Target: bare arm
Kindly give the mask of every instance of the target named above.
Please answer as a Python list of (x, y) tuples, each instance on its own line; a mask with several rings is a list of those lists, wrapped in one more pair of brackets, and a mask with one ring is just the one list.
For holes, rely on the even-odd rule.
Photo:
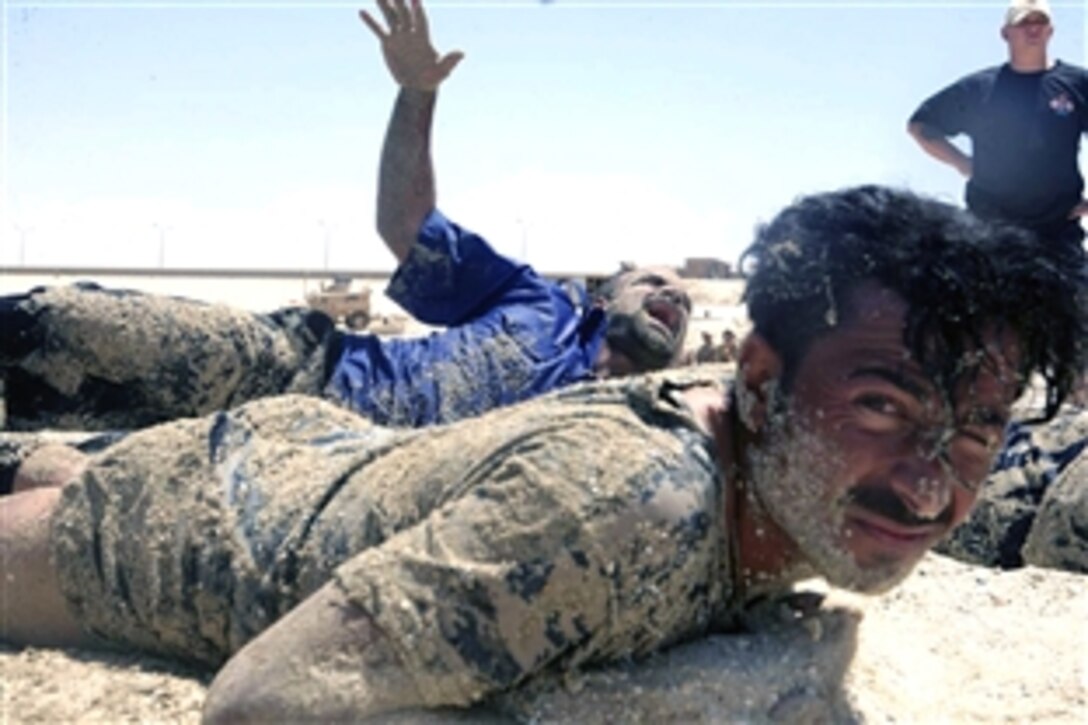
[(917, 122), (908, 123), (908, 132), (925, 152), (935, 159), (952, 167), (965, 177), (970, 178), (972, 174), (972, 158), (957, 147), (941, 134), (925, 124)]
[(406, 259), (425, 216), (435, 207), (436, 195), (430, 140), (437, 89), (464, 56), (457, 50), (440, 57), (431, 43), (427, 19), (420, 0), (377, 0), (389, 30), (385, 30), (367, 11), (360, 11), (360, 17), (380, 41), (384, 58), (394, 80), (401, 86), (387, 131), (381, 155), (377, 209), (377, 230), (400, 263)]
[(435, 91), (418, 91), (402, 87), (397, 97), (381, 154), (377, 207), (377, 227), (380, 235), (400, 263), (404, 262), (414, 242), (423, 219), (436, 205), (436, 193), (430, 139), (436, 96)]
[(350, 722), (424, 704), (411, 679), (403, 670), (387, 639), (364, 611), (351, 603), (334, 582), (324, 586), (232, 657), (211, 684), (201, 718), (206, 725), (223, 723), (312, 722)]

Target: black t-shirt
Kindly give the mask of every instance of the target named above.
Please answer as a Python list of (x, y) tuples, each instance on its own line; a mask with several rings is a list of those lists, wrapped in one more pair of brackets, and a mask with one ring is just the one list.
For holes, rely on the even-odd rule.
[(1036, 230), (1052, 230), (1067, 223), (1069, 211), (1082, 199), (1084, 184), (1078, 165), (1080, 135), (1088, 129), (1088, 71), (1059, 61), (1049, 70), (1032, 73), (1017, 73), (1007, 64), (970, 74), (926, 100), (911, 117), (911, 122), (920, 122), (949, 137), (964, 133), (972, 139), (973, 174), (966, 187), (967, 206), (981, 217), (1005, 219)]

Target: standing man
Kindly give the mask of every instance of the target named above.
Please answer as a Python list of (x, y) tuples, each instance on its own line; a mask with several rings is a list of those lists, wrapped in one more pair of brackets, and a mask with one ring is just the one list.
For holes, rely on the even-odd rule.
[[(1011, 222), (1035, 232), (1046, 249), (1074, 260), (1083, 258), (1081, 217), (1088, 213), (1088, 203), (1083, 198), (1084, 181), (1077, 164), (1081, 134), (1088, 129), (1088, 74), (1083, 68), (1049, 58), (1047, 47), (1053, 34), (1052, 15), (1047, 0), (1011, 0), (1000, 34), (1008, 46), (1009, 62), (968, 75), (924, 101), (911, 117), (907, 129), (926, 153), (959, 171), (966, 179), (966, 204), (977, 216)], [(970, 137), (972, 149), (970, 156), (948, 140), (961, 133)]]

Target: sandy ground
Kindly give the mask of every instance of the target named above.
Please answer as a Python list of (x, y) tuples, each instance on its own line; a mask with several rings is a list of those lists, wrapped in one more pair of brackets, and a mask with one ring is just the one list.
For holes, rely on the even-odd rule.
[[(863, 610), (857, 655), (847, 673), (847, 694), (863, 721), (879, 723), (906, 722), (990, 723), (1009, 722), (1082, 723), (1088, 719), (1088, 581), (1083, 576), (1037, 569), (1002, 572), (974, 567), (932, 554), (906, 583), (890, 594), (870, 600), (833, 592), (829, 601)], [(197, 723), (206, 678), (155, 659), (73, 651), (17, 650), (0, 646), (0, 723), (108, 722), (113, 723), (162, 722)], [(635, 713), (627, 713), (618, 720), (638, 719)]]

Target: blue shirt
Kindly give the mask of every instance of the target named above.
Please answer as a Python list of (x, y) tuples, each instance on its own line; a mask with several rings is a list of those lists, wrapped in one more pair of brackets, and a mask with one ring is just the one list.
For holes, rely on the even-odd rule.
[(592, 377), (593, 365), (605, 337), (604, 311), (586, 306), (584, 291), (578, 306), (562, 286), (539, 276), (531, 267), (498, 254), (483, 238), (456, 225), (435, 209), (423, 222), (413, 249), (394, 274), (386, 293), (418, 321), (448, 329), (419, 338), (383, 339), (373, 335), (344, 334), (341, 352), (326, 388), (326, 394), (380, 425), (417, 427), (469, 417)]

